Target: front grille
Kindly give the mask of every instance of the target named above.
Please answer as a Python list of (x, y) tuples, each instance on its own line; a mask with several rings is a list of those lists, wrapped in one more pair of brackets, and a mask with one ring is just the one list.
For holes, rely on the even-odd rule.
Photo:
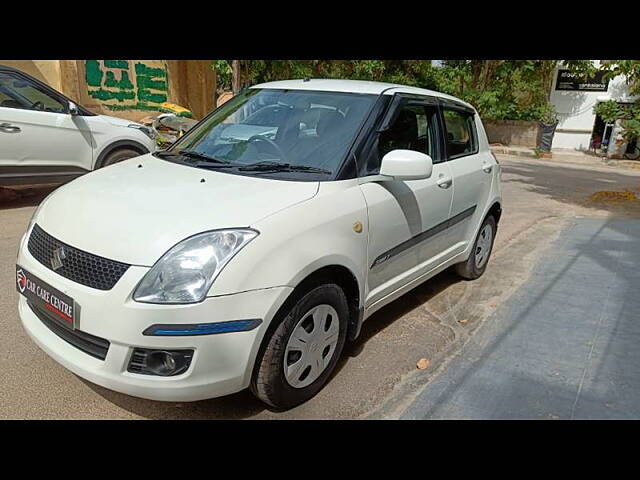
[(41, 308), (30, 302), (26, 302), (33, 312), (43, 323), (47, 327), (55, 334), (67, 342), (85, 353), (101, 360), (106, 358), (110, 343), (108, 340), (77, 330), (70, 329), (59, 324), (46, 309)]
[(28, 249), (32, 256), (52, 271), (52, 260), (56, 249), (63, 247), (62, 266), (54, 271), (62, 276), (80, 284), (101, 290), (110, 290), (128, 269), (129, 265), (111, 260), (77, 249), (62, 242), (49, 235), (36, 224), (33, 229), (28, 242)]

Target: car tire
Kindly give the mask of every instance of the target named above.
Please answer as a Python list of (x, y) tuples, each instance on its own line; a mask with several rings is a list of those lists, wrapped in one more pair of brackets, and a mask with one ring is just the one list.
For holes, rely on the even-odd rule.
[[(251, 390), (260, 400), (277, 409), (288, 409), (307, 401), (320, 391), (331, 375), (339, 359), (346, 340), (349, 310), (346, 296), (338, 284), (326, 283), (311, 288), (278, 318), (274, 318), (276, 325), (267, 341), (262, 353), (257, 360), (251, 384)], [(330, 336), (335, 336), (335, 343), (328, 341)]]
[(138, 151), (128, 148), (120, 148), (113, 151), (106, 155), (104, 159), (100, 162), (99, 169), (131, 158), (141, 155)]
[(485, 219), (481, 226), (468, 259), (464, 262), (459, 263), (455, 265), (456, 272), (465, 279), (472, 280), (479, 278), (484, 272), (488, 263), (492, 249), (497, 229), (496, 221), (492, 215), (488, 215)]

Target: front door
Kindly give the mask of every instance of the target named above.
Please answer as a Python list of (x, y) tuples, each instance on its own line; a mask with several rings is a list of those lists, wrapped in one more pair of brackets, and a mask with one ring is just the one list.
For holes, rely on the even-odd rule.
[[(442, 159), (438, 129), (438, 108), (432, 102), (407, 99), (396, 107), (397, 111), (393, 113), (395, 119), (389, 128), (378, 134), (366, 161), (367, 165), (378, 164), (387, 152), (397, 149), (415, 150), (430, 155), (434, 162), (432, 175), (426, 179), (406, 181), (386, 181), (366, 182), (365, 176), (361, 186), (367, 205), (369, 221), (368, 276), (366, 307), (368, 308), (440, 263), (441, 255), (447, 244), (446, 224), (449, 216), (453, 192), (453, 183), (449, 166)], [(370, 175), (378, 173), (374, 170), (366, 173)]]
[(0, 75), (0, 158), (0, 170), (20, 169), (21, 173), (50, 171), (61, 172), (67, 169), (91, 169), (94, 141), (91, 131), (83, 118), (69, 115), (67, 102), (20, 73), (3, 71)]

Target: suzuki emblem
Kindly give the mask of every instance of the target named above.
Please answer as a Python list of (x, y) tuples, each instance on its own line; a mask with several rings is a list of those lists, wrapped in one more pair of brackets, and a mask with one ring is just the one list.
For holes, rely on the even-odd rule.
[(53, 255), (50, 260), (52, 269), (55, 271), (63, 267), (64, 266), (62, 260), (66, 258), (64, 247), (60, 247), (53, 250)]

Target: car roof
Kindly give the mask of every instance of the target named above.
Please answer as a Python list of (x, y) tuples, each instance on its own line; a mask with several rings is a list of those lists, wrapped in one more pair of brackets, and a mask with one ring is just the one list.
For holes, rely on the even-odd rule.
[(338, 92), (351, 93), (372, 94), (379, 95), (383, 94), (392, 95), (398, 93), (406, 93), (420, 95), (425, 95), (452, 100), (467, 106), (473, 108), (470, 104), (450, 95), (431, 90), (397, 84), (371, 81), (355, 80), (327, 79), (298, 79), (292, 80), (275, 81), (264, 83), (253, 86), (250, 88), (269, 89), (283, 89)]

